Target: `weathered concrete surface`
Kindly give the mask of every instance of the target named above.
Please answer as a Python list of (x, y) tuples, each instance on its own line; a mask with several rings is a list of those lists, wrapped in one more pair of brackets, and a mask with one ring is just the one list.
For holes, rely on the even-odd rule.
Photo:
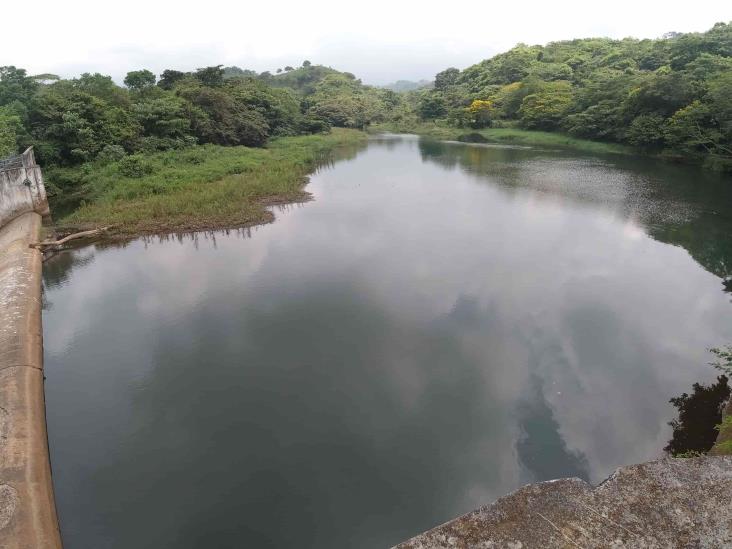
[(399, 549), (458, 548), (505, 548), (509, 549), (558, 548), (709, 548), (732, 547), (732, 455), (686, 459), (669, 458), (621, 468), (595, 489), (580, 479), (563, 479), (526, 486), (492, 504), (474, 511), (398, 545)]
[(32, 148), (28, 148), (21, 156), (18, 164), (11, 168), (0, 170), (0, 227), (4, 226), (13, 219), (27, 212), (35, 212), (44, 216), (50, 214), (43, 179), (40, 167), (36, 165)]
[(55, 507), (49, 460), (45, 415), (41, 313), (41, 253), (37, 250), (29, 248), (29, 244), (39, 240), (42, 218), (36, 213), (23, 213), (0, 229), (0, 549), (60, 548), (61, 544)]

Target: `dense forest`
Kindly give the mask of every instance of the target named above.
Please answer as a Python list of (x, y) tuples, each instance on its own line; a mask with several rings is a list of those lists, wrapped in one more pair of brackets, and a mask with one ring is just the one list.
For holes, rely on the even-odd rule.
[(31, 75), (13, 66), (0, 67), (0, 157), (33, 144), (40, 161), (46, 166), (74, 166), (92, 162), (119, 161), (131, 155), (128, 170), (132, 174), (140, 165), (133, 160), (141, 155), (199, 144), (262, 146), (272, 137), (319, 133), (333, 126), (363, 129), (372, 124), (419, 131), (421, 122), (459, 128), (518, 128), (559, 132), (580, 138), (631, 145), (643, 151), (702, 162), (716, 169), (732, 170), (732, 24), (719, 23), (706, 33), (670, 34), (655, 40), (580, 39), (533, 46), (521, 45), (465, 69), (449, 68), (437, 74), (432, 87), (394, 86), (402, 92), (365, 85), (352, 74), (304, 61), (301, 66), (260, 73), (235, 67), (211, 66), (188, 72), (165, 70), (158, 77), (146, 69), (129, 72), (120, 87), (107, 75), (87, 73), (68, 81), (49, 74)]
[(545, 46), (518, 45), (510, 50), (462, 70), (449, 68), (435, 75), (434, 89), (417, 94), (411, 99), (420, 120), (435, 120), (459, 127), (517, 127), (566, 133), (576, 137), (628, 144), (646, 151), (704, 161), (709, 167), (732, 170), (732, 24), (718, 23), (709, 32), (684, 34), (670, 33), (657, 40), (582, 39), (550, 43)]
[(362, 85), (353, 75), (306, 62), (300, 67), (274, 75), (221, 66), (201, 68), (194, 72), (166, 70), (158, 78), (148, 70), (132, 71), (124, 79), (124, 87), (118, 85), (107, 75), (86, 73), (77, 78), (64, 81), (50, 74), (31, 76), (24, 70), (10, 66), (0, 68), (0, 155), (8, 154), (34, 144), (37, 158), (45, 165), (69, 166), (97, 160), (118, 159), (126, 155), (173, 149), (199, 144), (263, 146), (270, 136), (286, 136), (326, 131), (331, 126), (362, 128), (375, 121), (384, 121), (398, 100), (394, 92)]

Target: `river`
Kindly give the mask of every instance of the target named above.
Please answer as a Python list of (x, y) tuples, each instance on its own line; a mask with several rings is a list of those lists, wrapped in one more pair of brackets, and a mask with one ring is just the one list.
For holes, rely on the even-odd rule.
[(276, 209), (276, 222), (247, 230), (139, 239), (126, 244), (99, 244), (66, 252), (47, 262), (44, 272), (44, 330), (47, 415), (56, 497), (66, 549), (243, 547), (262, 548), (385, 548), (531, 482), (569, 475), (597, 483), (619, 466), (661, 457), (675, 412), (668, 399), (716, 377), (707, 348), (732, 342), (732, 261), (732, 181), (692, 168), (626, 156), (589, 156), (565, 151), (438, 142), (386, 134), (318, 169), (308, 186), (314, 201)]

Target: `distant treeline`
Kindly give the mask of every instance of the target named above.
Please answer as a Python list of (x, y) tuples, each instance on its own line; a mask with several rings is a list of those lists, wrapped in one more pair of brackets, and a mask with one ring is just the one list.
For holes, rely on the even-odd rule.
[(629, 144), (642, 149), (672, 156), (697, 159), (720, 169), (732, 170), (732, 24), (718, 23), (709, 32), (684, 34), (670, 33), (657, 40), (622, 39), (584, 39), (551, 43), (545, 46), (518, 45), (512, 49), (463, 70), (449, 68), (436, 75), (433, 90), (422, 92), (412, 99), (417, 116), (423, 120), (441, 120), (450, 125), (479, 128), (493, 126), (512, 126), (568, 133), (577, 137)]
[(24, 70), (12, 66), (0, 67), (0, 156), (13, 153), (33, 144), (38, 159), (45, 165), (71, 166), (93, 161), (117, 160), (128, 154), (153, 152), (201, 144), (262, 146), (270, 136), (286, 136), (326, 131), (332, 126), (362, 128), (375, 121), (385, 121), (400, 99), (393, 91), (365, 86), (351, 74), (343, 73), (305, 61), (301, 67), (275, 75), (219, 66), (201, 68), (192, 73), (166, 69), (158, 77), (148, 70), (131, 71), (124, 79), (124, 87), (116, 84), (108, 75), (86, 73), (77, 78), (65, 80), (50, 74), (30, 76)]
[(669, 34), (658, 40), (615, 40), (600, 38), (556, 42), (543, 46), (520, 45), (461, 71), (453, 67), (436, 74), (433, 87), (412, 89), (412, 83), (398, 81), (391, 89), (365, 86), (354, 75), (304, 61), (299, 68), (277, 69), (275, 74), (219, 65), (190, 72), (166, 70), (158, 77), (146, 69), (128, 73), (121, 87), (108, 76), (94, 73), (65, 81), (49, 74), (31, 76), (16, 67), (0, 67), (0, 157), (34, 144), (39, 160), (46, 165), (70, 166), (105, 159), (203, 144), (262, 146), (269, 137), (322, 132), (333, 126), (363, 129), (373, 123), (386, 123), (406, 130), (428, 120), (450, 126), (470, 128), (513, 127), (559, 132), (587, 139), (627, 144), (643, 150), (677, 158), (704, 162), (708, 166), (732, 171), (732, 24), (719, 23), (705, 33)]
[(380, 87), (382, 87), (399, 93), (417, 90), (426, 89), (433, 87), (433, 82), (426, 80), (413, 81), (405, 80), (398, 80), (396, 81)]

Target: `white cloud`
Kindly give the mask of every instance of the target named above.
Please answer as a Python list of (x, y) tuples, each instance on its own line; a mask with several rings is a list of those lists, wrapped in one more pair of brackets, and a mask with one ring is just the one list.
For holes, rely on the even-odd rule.
[(26, 67), (31, 73), (56, 72), (68, 77), (88, 70), (111, 74), (118, 80), (129, 70), (145, 67), (158, 72), (166, 68), (189, 69), (211, 64), (233, 64), (262, 71), (299, 63), (305, 59), (353, 72), (369, 83), (382, 83), (399, 78), (423, 79), (450, 65), (464, 67), (521, 42), (542, 43), (553, 40), (602, 35), (618, 38), (627, 36), (656, 37), (668, 31), (704, 31), (716, 22), (732, 20), (732, 6), (725, 0), (698, 1), (692, 9), (682, 2), (621, 0), (603, 5), (573, 0), (492, 3), (463, 0), (448, 3), (374, 0), (365, 4), (328, 0), (265, 2), (215, 2), (127, 0), (123, 9), (110, 9), (108, 4), (86, 0), (38, 0), (30, 11), (26, 5), (16, 2), (3, 6), (4, 27), (0, 35), (0, 63)]

